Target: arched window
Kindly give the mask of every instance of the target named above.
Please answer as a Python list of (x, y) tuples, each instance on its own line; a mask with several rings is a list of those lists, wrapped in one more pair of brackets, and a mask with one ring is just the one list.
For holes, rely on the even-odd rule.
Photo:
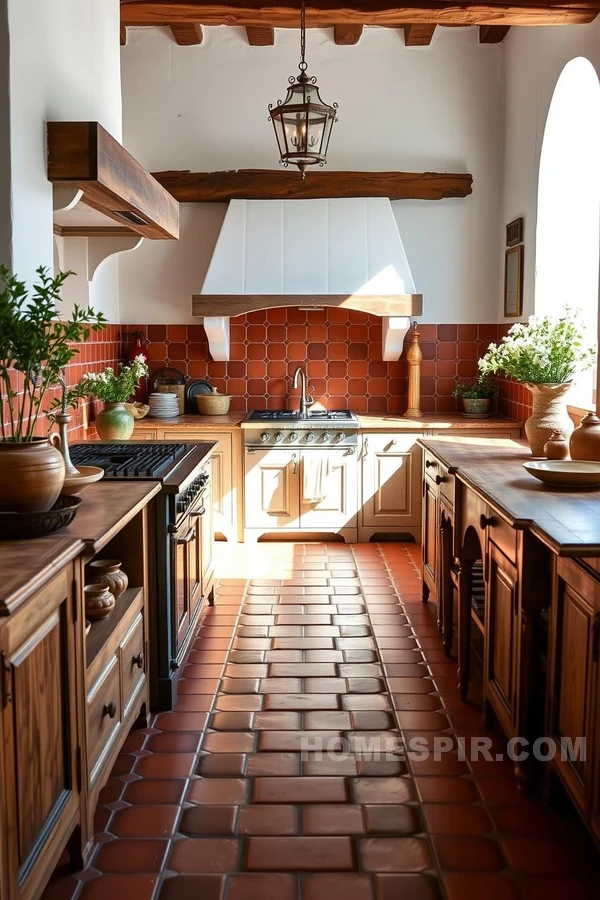
[[(535, 289), (535, 315), (558, 314), (567, 306), (581, 309), (589, 341), (597, 341), (600, 244), (600, 85), (596, 71), (587, 59), (580, 57), (572, 60), (565, 66), (557, 82), (548, 114), (542, 145), (538, 186)], [(570, 404), (591, 409), (595, 403), (596, 368), (578, 376), (569, 396)]]

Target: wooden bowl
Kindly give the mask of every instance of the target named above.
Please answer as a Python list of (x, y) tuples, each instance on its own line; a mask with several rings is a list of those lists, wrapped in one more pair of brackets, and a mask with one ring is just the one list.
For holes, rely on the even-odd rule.
[(224, 415), (229, 412), (231, 400), (231, 396), (227, 395), (222, 395), (215, 392), (211, 394), (197, 394), (195, 399), (198, 407), (198, 412), (202, 415), (212, 416), (213, 415)]
[(595, 489), (600, 488), (600, 462), (571, 460), (537, 460), (522, 464), (526, 471), (548, 486), (575, 489)]
[(79, 466), (78, 475), (66, 476), (63, 487), (61, 491), (61, 495), (78, 495), (86, 486), (99, 480), (104, 476), (104, 469), (92, 466)]

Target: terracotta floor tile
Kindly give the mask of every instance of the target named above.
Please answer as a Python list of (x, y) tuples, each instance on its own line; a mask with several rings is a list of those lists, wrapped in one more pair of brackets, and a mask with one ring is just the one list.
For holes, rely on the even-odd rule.
[(302, 766), (302, 772), (304, 776), (355, 776), (359, 774), (358, 763), (355, 757), (346, 754), (334, 755), (328, 755), (324, 753), (320, 755), (305, 754)]
[(301, 773), (301, 756), (297, 753), (278, 753), (274, 752), (270, 753), (267, 752), (248, 755), (246, 773), (248, 777), (265, 776), (299, 776)]
[(352, 712), (351, 717), (352, 729), (361, 731), (364, 730), (394, 730), (396, 726), (394, 718), (392, 714), (388, 712), (368, 710), (370, 711), (356, 711)]
[(302, 810), (303, 834), (342, 835), (361, 834), (365, 831), (361, 806), (343, 805), (323, 805), (305, 806)]
[(347, 789), (346, 780), (341, 777), (307, 777), (295, 778), (281, 777), (277, 778), (267, 777), (260, 777), (254, 780), (253, 802), (258, 803), (344, 803), (347, 799)]
[(323, 677), (337, 677), (336, 665), (332, 663), (296, 663), (290, 664), (278, 663), (270, 664), (270, 676), (274, 678), (300, 678)]
[(328, 711), (318, 712), (308, 712), (304, 714), (304, 728), (308, 730), (317, 730), (321, 731), (334, 730), (344, 731), (351, 729), (351, 720), (350, 713), (341, 711)]
[(174, 842), (168, 862), (168, 868), (173, 871), (183, 873), (225, 873), (238, 871), (240, 852), (239, 841), (228, 838), (185, 838)]
[(276, 693), (301, 693), (303, 689), (301, 678), (293, 678), (275, 677), (262, 679), (260, 683), (260, 691), (265, 694)]
[(425, 804), (422, 808), (424, 819), (429, 834), (456, 835), (481, 835), (491, 832), (493, 828), (490, 818), (484, 809), (478, 806), (463, 804)]
[(257, 711), (262, 709), (264, 698), (259, 695), (248, 694), (246, 695), (224, 694), (219, 694), (216, 699), (214, 709), (220, 711)]
[(391, 706), (388, 695), (382, 694), (364, 694), (352, 695), (348, 694), (341, 697), (341, 705), (343, 710), (354, 711), (365, 710), (369, 711), (376, 710), (388, 710)]
[(574, 900), (597, 900), (599, 893), (597, 886), (587, 885), (574, 877), (555, 875), (547, 876), (532, 876), (519, 882), (524, 900)]
[[(133, 875), (106, 875), (84, 884), (78, 897), (84, 900), (105, 900), (109, 897), (113, 900), (129, 900), (133, 897), (137, 900), (152, 900), (158, 880), (158, 876), (131, 874)], [(51, 899), (44, 894), (45, 900)]]
[(281, 869), (291, 871), (338, 871), (351, 870), (355, 867), (352, 840), (348, 837), (250, 837), (247, 841), (247, 857), (246, 864), (248, 869), (265, 871)]
[(359, 854), (363, 870), (370, 872), (422, 872), (433, 867), (433, 864), (426, 839), (417, 837), (392, 838), (386, 837), (361, 838), (358, 842)]
[(191, 753), (156, 753), (150, 756), (139, 759), (135, 768), (135, 773), (145, 778), (184, 778), (190, 775), (195, 762), (195, 755)]
[(250, 784), (247, 780), (231, 778), (200, 778), (192, 783), (188, 795), (188, 800), (194, 803), (217, 805), (241, 804), (247, 802), (250, 788)]
[(237, 829), (238, 835), (294, 835), (299, 833), (299, 820), (297, 807), (289, 805), (264, 805), (254, 806), (253, 805), (240, 808)]
[(408, 770), (405, 761), (399, 758), (383, 759), (371, 759), (359, 757), (359, 773), (361, 776), (370, 777), (376, 776), (380, 777), (399, 776), (406, 775)]
[(331, 694), (345, 694), (347, 690), (347, 684), (345, 678), (330, 678), (324, 677), (322, 678), (306, 678), (304, 681), (304, 688), (307, 693), (318, 694), (322, 693)]
[(250, 752), (254, 751), (256, 739), (254, 733), (244, 732), (215, 732), (213, 733), (207, 733), (202, 744), (202, 749), (212, 753), (217, 752), (229, 753), (244, 752)]
[(80, 882), (70, 875), (57, 875), (55, 874), (47, 886), (43, 894), (43, 900), (73, 900), (75, 893), (80, 891)]
[(314, 731), (292, 731), (282, 732), (262, 731), (258, 737), (258, 751), (282, 752), (316, 751), (320, 748), (324, 753), (328, 748), (337, 753), (342, 748), (342, 741), (341, 732), (335, 731), (322, 732)]
[[(521, 895), (514, 881), (505, 875), (495, 874), (463, 873), (445, 873), (443, 879), (447, 894), (448, 900), (487, 900), (520, 900)], [(571, 895), (561, 895), (562, 897), (569, 896), (571, 900)]]
[(118, 837), (131, 838), (156, 837), (156, 838), (169, 837), (173, 832), (179, 813), (179, 806), (134, 806), (115, 812), (110, 823), (110, 832)]
[(333, 900), (333, 898), (343, 898), (343, 900), (373, 900), (374, 896), (371, 878), (365, 874), (335, 874), (305, 875), (303, 882), (303, 900)]
[(385, 691), (385, 684), (381, 679), (373, 678), (348, 678), (348, 691), (351, 693), (381, 693)]
[(364, 804), (399, 804), (413, 801), (415, 798), (412, 780), (405, 778), (394, 778), (375, 777), (352, 779), (352, 790), (355, 803)]
[(128, 784), (123, 795), (124, 799), (129, 803), (136, 805), (175, 805), (181, 802), (187, 783), (184, 779), (145, 779)]
[[(296, 900), (298, 891), (296, 877), (286, 874), (244, 874), (233, 876), (229, 880), (228, 900)], [(204, 895), (199, 894), (194, 900), (205, 900)]]
[(154, 727), (164, 731), (183, 731), (187, 732), (194, 731), (202, 731), (206, 724), (208, 717), (207, 713), (181, 713), (173, 712), (166, 715), (164, 714), (157, 716)]
[(253, 728), (254, 716), (255, 714), (250, 711), (239, 711), (237, 712), (217, 712), (211, 715), (210, 722), (210, 728), (217, 731), (229, 731), (238, 732), (249, 731)]
[(184, 809), (179, 827), (181, 833), (188, 836), (221, 836), (234, 834), (238, 810), (236, 806), (217, 806), (203, 805), (201, 806), (194, 806)]
[(242, 754), (229, 754), (219, 753), (217, 754), (207, 754), (201, 757), (196, 768), (196, 773), (202, 776), (243, 776), (245, 771), (245, 756)]
[(202, 678), (194, 679), (188, 679), (180, 678), (177, 689), (179, 694), (208, 694), (213, 696), (219, 687), (219, 679), (213, 679)]
[(180, 695), (173, 709), (177, 712), (207, 712), (211, 709), (213, 698), (208, 695), (199, 694)]
[[(437, 879), (428, 875), (414, 874), (379, 874), (374, 876), (377, 900), (441, 900), (442, 896)], [(483, 900), (482, 895), (476, 900)], [(465, 896), (462, 900), (469, 900)]]
[(168, 846), (168, 840), (128, 840), (109, 842), (101, 845), (93, 860), (94, 867), (105, 873), (122, 873), (149, 874), (161, 872)]
[(483, 837), (434, 836), (432, 840), (442, 870), (461, 871), (498, 871), (506, 867), (506, 863), (498, 844), (494, 841)]
[(409, 805), (366, 805), (364, 811), (367, 834), (384, 834), (398, 836), (408, 836), (423, 831), (423, 827), (416, 807)]
[(302, 714), (293, 711), (271, 710), (256, 713), (254, 719), (254, 726), (255, 730), (272, 730), (279, 731), (290, 730), (296, 731), (302, 729)]
[(543, 838), (518, 836), (505, 838), (501, 843), (509, 864), (516, 869), (522, 870), (530, 874), (536, 874), (547, 875), (551, 873), (560, 874), (569, 874), (573, 869), (572, 861), (568, 851), (561, 841)]
[(533, 834), (537, 837), (547, 838), (555, 835), (556, 829), (548, 810), (543, 808), (539, 804), (522, 799), (519, 803), (491, 806), (488, 811), (496, 829), (506, 835), (518, 835), (526, 837)]

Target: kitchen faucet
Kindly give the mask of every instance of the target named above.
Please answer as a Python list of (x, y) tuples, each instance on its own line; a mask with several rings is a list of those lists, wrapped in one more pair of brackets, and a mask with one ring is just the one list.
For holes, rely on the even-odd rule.
[(314, 397), (306, 395), (306, 386), (307, 378), (305, 370), (300, 366), (298, 366), (293, 377), (293, 387), (296, 389), (298, 385), (299, 376), (301, 376), (301, 388), (300, 411), (300, 416), (308, 416), (308, 404), (313, 402)]

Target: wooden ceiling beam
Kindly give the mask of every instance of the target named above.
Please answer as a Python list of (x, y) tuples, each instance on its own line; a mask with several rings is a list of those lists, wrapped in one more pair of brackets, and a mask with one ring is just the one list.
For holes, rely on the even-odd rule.
[[(330, 27), (337, 25), (372, 25), (392, 27), (416, 24), (468, 26), (473, 25), (510, 26), (580, 24), (592, 22), (600, 11), (600, 0), (579, 0), (554, 3), (549, 0), (409, 0), (401, 7), (391, 5), (389, 0), (364, 0), (351, 4), (341, 5), (341, 0), (309, 0), (307, 8), (307, 22), (309, 26)], [(299, 27), (299, 0), (280, 0), (269, 5), (262, 0), (236, 0), (230, 3), (215, 3), (208, 0), (121, 0), (121, 20), (123, 24), (142, 26), (179, 24), (197, 22), (208, 25)]]
[(170, 28), (176, 43), (181, 46), (190, 46), (202, 44), (203, 38), (203, 33), (202, 26), (195, 22), (187, 22), (182, 24), (171, 24)]
[(274, 45), (274, 28), (270, 26), (247, 26), (246, 29), (248, 44), (252, 46), (269, 46)]
[(127, 43), (127, 26), (121, 23), (120, 28), (120, 45), (124, 47)]
[(360, 39), (363, 29), (363, 25), (359, 24), (355, 25), (334, 25), (334, 40), (336, 45), (347, 46), (356, 45)]
[(303, 180), (298, 173), (278, 170), (233, 170), (207, 173), (194, 173), (187, 171), (167, 171), (154, 173), (154, 178), (179, 202), (227, 202), (233, 199), (312, 199), (346, 197), (387, 197), (392, 200), (406, 199), (434, 200), (465, 197), (472, 193), (472, 174), (326, 171), (310, 172)]
[(510, 26), (479, 26), (479, 44), (494, 44), (502, 42), (510, 29)]
[(425, 46), (429, 46), (433, 37), (436, 25), (426, 25), (412, 24), (403, 26), (405, 43), (406, 47)]

